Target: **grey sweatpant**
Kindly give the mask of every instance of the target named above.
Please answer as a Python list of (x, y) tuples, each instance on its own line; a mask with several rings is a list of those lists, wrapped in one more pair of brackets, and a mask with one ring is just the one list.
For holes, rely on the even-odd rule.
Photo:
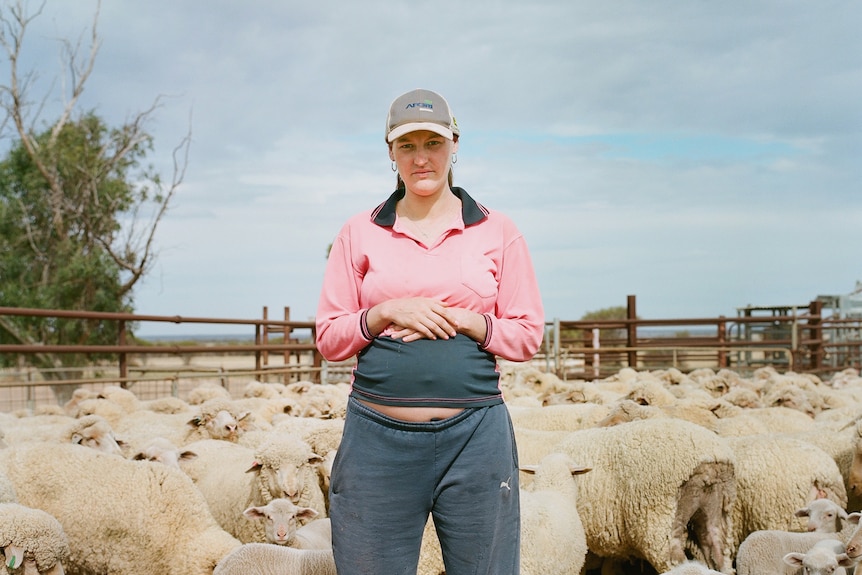
[(430, 512), (433, 516), (441, 546), (447, 575), (518, 575), (520, 558), (520, 523), (517, 454), (512, 426), (506, 405), (467, 409), (456, 416), (439, 421), (412, 423), (390, 418), (350, 398), (343, 435), (333, 467), (330, 494), (330, 510), (334, 555), (339, 575), (416, 575), (423, 530)]

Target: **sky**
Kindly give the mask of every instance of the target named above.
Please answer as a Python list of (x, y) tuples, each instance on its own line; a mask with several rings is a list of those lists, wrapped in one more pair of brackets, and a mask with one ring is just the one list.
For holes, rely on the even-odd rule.
[[(149, 0), (142, 2), (104, 2), (98, 13), (99, 53), (80, 104), (116, 126), (162, 99), (148, 127), (156, 146), (148, 159), (169, 178), (174, 148), (189, 131), (192, 138), (185, 177), (157, 231), (157, 261), (134, 291), (135, 313), (187, 317), (260, 318), (265, 305), (274, 319), (289, 305), (292, 320), (310, 320), (314, 316), (329, 244), (347, 217), (380, 204), (395, 187), (383, 134), (390, 101), (420, 86), (437, 91), (448, 99), (462, 131), (454, 180), (485, 206), (508, 214), (528, 240), (548, 319), (577, 320), (590, 311), (626, 305), (627, 295), (636, 295), (638, 316), (647, 319), (734, 316), (742, 306), (806, 305), (819, 295), (848, 295), (862, 276), (862, 4), (856, 0), (612, 1), (563, 0), (309, 1)], [(98, 5), (94, 0), (47, 0), (25, 36), (22, 64), (36, 68), (48, 103), (41, 113), (48, 123), (63, 99), (62, 78), (59, 38), (85, 41)], [(138, 334), (200, 333), (201, 325), (144, 324)], [(8, 64), (1, 62), (0, 81), (6, 78)]]

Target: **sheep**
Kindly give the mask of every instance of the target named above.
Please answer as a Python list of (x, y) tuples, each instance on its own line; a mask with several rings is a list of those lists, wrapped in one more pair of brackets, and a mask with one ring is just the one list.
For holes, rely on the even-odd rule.
[(37, 507), (57, 518), (68, 536), (70, 547), (68, 570), (73, 573), (88, 573), (152, 575), (210, 575), (217, 562), (241, 544), (215, 522), (202, 495), (186, 475), (167, 466), (144, 461), (131, 461), (72, 444), (37, 443), (0, 450), (0, 471), (10, 477), (22, 505)]
[(574, 476), (591, 471), (587, 468), (574, 466), (567, 456), (559, 453), (552, 453), (542, 459), (539, 466), (520, 466), (521, 471), (535, 475), (531, 485), (521, 489), (520, 497), (521, 513), (521, 572), (525, 575), (547, 575), (571, 573), (579, 573), (584, 564), (587, 551), (586, 535), (577, 509), (578, 489)]
[(689, 560), (684, 562), (661, 574), (662, 575), (723, 575), (719, 572), (711, 569), (702, 563), (698, 561)]
[(305, 507), (298, 507), (288, 499), (282, 498), (276, 498), (265, 505), (259, 506), (252, 506), (243, 511), (243, 515), (250, 520), (260, 520), (264, 526), (266, 542), (279, 545), (286, 545), (297, 548), (331, 548), (331, 539), (328, 546), (321, 547), (305, 546), (317, 543), (297, 536), (297, 519), (305, 519), (309, 521), (318, 515), (316, 510)]
[(60, 575), (64, 573), (63, 565), (70, 553), (69, 542), (61, 524), (55, 517), (43, 510), (29, 507), (16, 503), (1, 503), (0, 508), (0, 548), (5, 559), (4, 563), (11, 573), (23, 566), (23, 572), (41, 575)]
[(821, 449), (807, 442), (778, 434), (767, 434), (741, 437), (724, 438), (735, 454), (735, 472), (737, 480), (737, 498), (733, 510), (733, 539), (735, 548), (750, 532), (769, 529), (802, 531), (802, 524), (795, 515), (795, 511), (817, 498), (824, 497), (832, 500), (840, 506), (845, 508), (847, 500), (843, 477), (833, 459)]
[(807, 519), (805, 530), (809, 532), (815, 531), (829, 533), (836, 533), (841, 532), (844, 528), (844, 522), (848, 517), (846, 510), (830, 499), (822, 498), (818, 498), (811, 502), (806, 506), (796, 510), (794, 514), (797, 517), (806, 517)]
[[(316, 467), (322, 460), (307, 444), (291, 436), (278, 434), (271, 437), (254, 450), (244, 446), (219, 440), (201, 440), (184, 446), (199, 457), (183, 464), (183, 469), (192, 479), (207, 501), (213, 515), (222, 527), (243, 543), (265, 542), (266, 536), (263, 524), (243, 515), (243, 511), (251, 507), (262, 506), (277, 498), (287, 498), (300, 507), (310, 507), (323, 517), (326, 509)], [(299, 523), (305, 523), (309, 519), (302, 517)]]
[(14, 486), (14, 485), (11, 481), (4, 473), (0, 472), (0, 503), (14, 503), (18, 501)]
[(180, 462), (190, 461), (197, 458), (197, 454), (192, 450), (179, 448), (169, 440), (163, 437), (154, 437), (139, 450), (139, 451), (130, 457), (134, 460), (145, 460), (158, 462), (173, 467), (177, 469), (181, 469)]
[(200, 405), (211, 399), (219, 398), (227, 400), (231, 400), (231, 395), (227, 389), (219, 385), (211, 383), (202, 383), (189, 391), (187, 397), (187, 402), (192, 406)]
[(682, 420), (663, 418), (635, 421), (612, 427), (588, 429), (571, 432), (552, 449), (593, 470), (578, 481), (578, 512), (585, 529), (588, 547), (593, 554), (604, 558), (645, 559), (660, 573), (687, 559), (686, 551), (719, 571), (729, 569), (732, 547), (731, 519), (736, 490), (734, 470), (735, 456), (725, 441), (701, 426)]
[(214, 398), (205, 401), (198, 406), (198, 413), (187, 423), (190, 427), (183, 443), (187, 443), (208, 438), (235, 442), (252, 424), (249, 411), (239, 412), (231, 400), (220, 398)]
[(558, 404), (541, 407), (526, 407), (507, 405), (514, 427), (541, 430), (565, 430), (572, 431), (592, 427), (609, 414), (609, 406), (588, 403), (578, 404)]
[(855, 567), (855, 562), (846, 555), (843, 543), (835, 539), (825, 539), (816, 543), (806, 553), (793, 552), (786, 554), (783, 558), (784, 562), (793, 567), (802, 568), (805, 575), (845, 575), (849, 568)]
[(247, 543), (234, 550), (220, 561), (211, 575), (285, 575), (289, 573), (307, 575), (337, 575), (332, 550), (311, 550), (297, 549), (263, 543)]
[(102, 417), (98, 415), (88, 415), (78, 419), (66, 429), (63, 439), (68, 442), (81, 445), (101, 451), (105, 453), (123, 456), (122, 441), (117, 440), (109, 423)]

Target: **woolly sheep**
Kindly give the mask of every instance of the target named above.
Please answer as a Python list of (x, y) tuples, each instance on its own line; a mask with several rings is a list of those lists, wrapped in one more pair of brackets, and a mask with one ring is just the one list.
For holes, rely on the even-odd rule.
[(732, 547), (731, 519), (736, 489), (734, 472), (735, 456), (725, 441), (701, 426), (685, 421), (667, 418), (636, 421), (612, 427), (588, 429), (571, 432), (553, 448), (593, 470), (578, 480), (578, 511), (585, 529), (588, 547), (593, 554), (606, 558), (638, 558), (646, 560), (660, 573), (687, 559), (686, 551), (718, 570), (729, 569)]
[(113, 430), (107, 420), (97, 415), (88, 415), (78, 419), (66, 429), (63, 439), (68, 442), (77, 444), (110, 454), (123, 456), (122, 442), (117, 440)]
[(781, 530), (758, 530), (749, 534), (739, 546), (736, 555), (736, 575), (794, 575), (798, 570), (787, 567), (783, 561), (784, 556), (791, 552), (805, 553), (818, 541), (834, 538), (834, 534), (818, 532), (796, 532)]
[(192, 406), (200, 405), (212, 399), (218, 398), (230, 400), (231, 396), (228, 390), (220, 385), (209, 383), (202, 383), (189, 391), (187, 397), (187, 402)]
[(0, 503), (12, 503), (17, 502), (17, 495), (15, 491), (14, 485), (8, 477), (4, 473), (0, 472)]
[(47, 443), (39, 443), (0, 450), (0, 469), (12, 480), (21, 504), (40, 508), (57, 518), (69, 538), (70, 550), (68, 570), (74, 573), (90, 573), (152, 575), (209, 575), (218, 561), (241, 543), (219, 527), (210, 513), (205, 501), (188, 476), (167, 466), (141, 461), (130, 461), (76, 445)]
[(792, 552), (787, 554), (783, 557), (784, 562), (793, 567), (802, 568), (805, 575), (844, 575), (849, 572), (844, 568), (852, 568), (856, 563), (846, 555), (843, 543), (835, 539), (827, 539), (818, 542), (805, 553)]
[(214, 398), (203, 402), (198, 407), (198, 413), (188, 421), (189, 429), (183, 442), (188, 443), (202, 439), (214, 439), (235, 442), (252, 424), (249, 412), (236, 409), (233, 401), (221, 398)]
[[(209, 504), (212, 514), (220, 525), (243, 543), (264, 542), (266, 538), (263, 524), (242, 515), (247, 508), (262, 506), (277, 498), (287, 498), (299, 507), (310, 507), (323, 517), (326, 510), (316, 467), (322, 459), (305, 443), (289, 435), (273, 435), (256, 449), (218, 440), (201, 440), (184, 446), (197, 454), (197, 458), (183, 464), (183, 470), (190, 476)], [(308, 521), (304, 517), (300, 523)]]
[(592, 427), (609, 413), (608, 406), (587, 403), (579, 404), (560, 404), (537, 407), (508, 406), (510, 416), (514, 427), (541, 430), (555, 430), (572, 431)]
[(4, 564), (12, 573), (23, 566), (23, 572), (41, 575), (60, 575), (64, 573), (63, 565), (69, 555), (69, 542), (61, 524), (54, 516), (42, 510), (14, 503), (1, 503), (0, 508), (0, 548), (4, 557)]
[(166, 438), (162, 437), (154, 437), (142, 447), (140, 451), (131, 456), (130, 459), (137, 460), (144, 460), (158, 462), (177, 469), (181, 469), (180, 462), (190, 461), (196, 458), (197, 454), (191, 450), (179, 448)]
[(211, 575), (285, 575), (289, 574), (316, 575), (336, 575), (335, 565), (332, 550), (306, 550), (261, 543), (249, 543), (241, 546), (233, 551), (221, 561), (215, 568)]
[(579, 573), (584, 565), (587, 549), (585, 531), (577, 510), (578, 490), (575, 476), (590, 471), (588, 468), (576, 467), (567, 456), (559, 453), (552, 453), (542, 459), (538, 466), (520, 466), (523, 472), (534, 474), (534, 478), (529, 486), (521, 489), (520, 497), (521, 513), (521, 572), (525, 575), (545, 575)]
[(844, 508), (847, 501), (843, 478), (833, 459), (822, 450), (807, 442), (777, 434), (768, 434), (742, 437), (724, 438), (735, 454), (735, 472), (737, 480), (737, 497), (733, 510), (734, 547), (738, 545), (752, 531), (772, 529), (802, 531), (802, 522), (796, 518), (795, 511), (817, 498), (824, 497), (832, 500)]
[[(318, 515), (317, 511), (306, 507), (298, 507), (288, 499), (282, 498), (276, 498), (265, 505), (259, 506), (252, 506), (243, 511), (243, 515), (250, 520), (259, 521), (264, 525), (265, 537), (265, 542), (280, 545), (286, 545), (297, 548), (315, 548), (315, 547), (302, 546), (307, 543), (313, 543), (297, 537), (297, 519), (303, 519), (310, 521)], [(328, 546), (318, 548), (331, 548), (331, 540)]]

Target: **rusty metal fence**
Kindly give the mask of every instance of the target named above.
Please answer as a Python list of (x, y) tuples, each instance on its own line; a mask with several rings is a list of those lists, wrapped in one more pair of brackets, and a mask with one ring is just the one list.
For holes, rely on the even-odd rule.
[[(0, 307), (0, 316), (22, 316), (108, 322), (115, 324), (118, 342), (111, 345), (53, 345), (1, 344), (0, 351), (14, 366), (0, 370), (0, 412), (59, 402), (77, 387), (123, 386), (134, 390), (141, 397), (182, 396), (203, 381), (214, 382), (237, 394), (249, 381), (297, 381), (328, 382), (348, 381), (353, 361), (332, 364), (323, 360), (314, 344), (314, 321), (291, 321), (289, 308), (285, 306), (283, 319), (270, 319), (265, 307), (261, 318), (243, 319), (164, 316)], [(862, 368), (862, 319), (825, 317), (819, 301), (807, 305), (745, 310), (736, 317), (664, 319), (638, 319), (635, 296), (628, 296), (625, 319), (594, 321), (548, 320), (542, 349), (532, 363), (565, 379), (600, 379), (629, 366), (639, 370), (676, 368), (687, 372), (701, 367), (749, 372), (768, 365), (780, 370), (826, 375), (848, 368)], [(132, 337), (132, 328), (151, 322), (167, 325), (196, 324), (247, 329), (249, 334), (240, 341), (142, 342)], [(32, 360), (35, 354), (82, 354), (106, 358), (80, 369), (70, 378), (71, 369), (36, 369)]]

